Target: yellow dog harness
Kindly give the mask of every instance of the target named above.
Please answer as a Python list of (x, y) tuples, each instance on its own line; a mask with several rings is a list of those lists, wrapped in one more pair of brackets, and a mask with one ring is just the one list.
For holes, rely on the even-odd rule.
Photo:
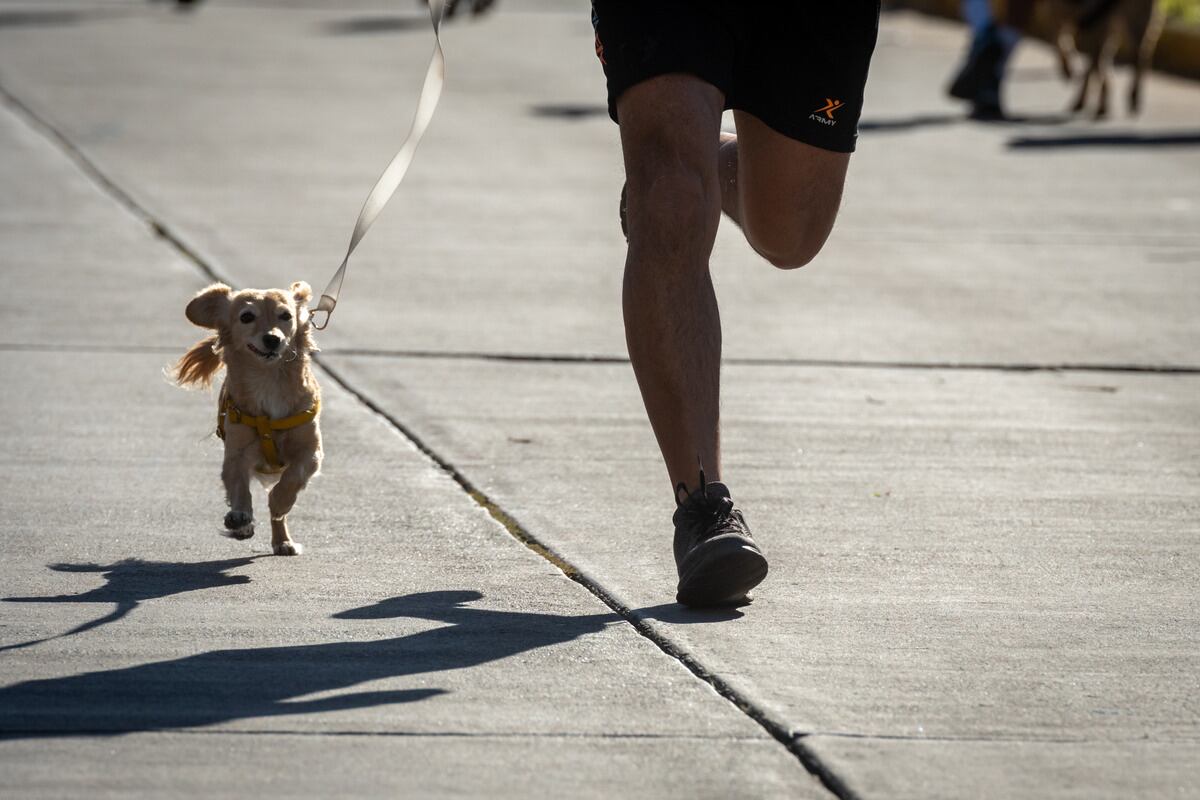
[(284, 464), (280, 461), (277, 448), (272, 435), (273, 431), (292, 429), (311, 422), (316, 418), (320, 408), (320, 403), (317, 399), (309, 410), (285, 418), (274, 420), (265, 415), (253, 416), (245, 414), (235, 407), (229, 397), (225, 395), (218, 415), (217, 434), (220, 439), (225, 440), (225, 422), (246, 425), (256, 429), (261, 449), (268, 468), (257, 470), (267, 474), (279, 472), (284, 468)]

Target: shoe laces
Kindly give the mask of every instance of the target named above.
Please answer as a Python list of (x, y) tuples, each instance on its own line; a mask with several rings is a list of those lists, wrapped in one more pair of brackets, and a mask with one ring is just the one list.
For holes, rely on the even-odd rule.
[[(704, 472), (702, 467), (699, 473), (701, 489), (690, 494), (682, 481), (676, 487), (677, 513), (688, 530), (694, 532), (697, 541), (702, 541), (728, 530), (736, 512), (733, 501), (730, 497), (709, 494)], [(681, 493), (684, 499), (680, 500)]]

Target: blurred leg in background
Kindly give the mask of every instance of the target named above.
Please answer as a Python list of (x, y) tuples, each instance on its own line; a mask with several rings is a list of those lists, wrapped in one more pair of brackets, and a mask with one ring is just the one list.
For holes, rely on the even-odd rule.
[(972, 34), (965, 60), (948, 87), (948, 92), (951, 96), (971, 103), (971, 118), (986, 120), (1000, 120), (1005, 118), (1002, 96), (1002, 86), (1008, 62), (1032, 14), (1032, 0), (1015, 0), (1009, 2), (1004, 21), (998, 19), (990, 0), (962, 0), (962, 15)]

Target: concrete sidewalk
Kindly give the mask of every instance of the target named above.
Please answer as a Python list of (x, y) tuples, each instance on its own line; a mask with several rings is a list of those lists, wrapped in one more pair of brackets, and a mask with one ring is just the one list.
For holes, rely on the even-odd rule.
[(964, 42), (958, 27), (903, 14), (885, 16), (842, 218), (821, 259), (799, 274), (779, 274), (754, 257), (730, 225), (721, 230), (713, 262), (726, 330), (726, 474), (772, 561), (772, 575), (747, 609), (703, 615), (674, 606), (667, 486), (623, 351), (618, 290), (624, 249), (614, 215), (622, 174), (615, 127), (605, 118), (585, 7), (507, 0), (493, 16), (448, 26), (448, 93), (408, 180), (355, 259), (335, 322), (322, 338), (327, 464), (293, 515), (305, 557), (285, 560), (214, 535), (222, 514), (210, 397), (171, 388), (160, 370), (200, 335), (181, 316), (187, 297), (216, 274), (238, 285), (322, 284), (340, 256), (360, 201), (406, 128), (430, 42), (422, 18), (380, 3), (207, 2), (188, 15), (154, 4), (0, 4), (0, 160), (4, 295), (0, 553), (0, 793), (17, 797), (90, 795), (812, 797), (1200, 797), (1200, 578), (1200, 361), (1200, 232), (1200, 86), (1154, 75), (1143, 119), (1095, 125), (1058, 116), (1068, 92), (1053, 79), (1050, 53), (1033, 44), (1020, 50), (1008, 100), (1024, 123), (973, 125), (939, 94)]

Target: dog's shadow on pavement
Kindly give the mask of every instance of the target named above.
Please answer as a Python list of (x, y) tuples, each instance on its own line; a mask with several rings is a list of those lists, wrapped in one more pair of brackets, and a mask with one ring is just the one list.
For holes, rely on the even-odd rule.
[(200, 727), (241, 720), (354, 709), (417, 701), (445, 693), (445, 689), (427, 688), (356, 692), (304, 699), (376, 680), (468, 668), (595, 633), (621, 619), (613, 613), (570, 616), (473, 608), (467, 604), (483, 598), (477, 591), (434, 591), (398, 597), (333, 615), (342, 620), (421, 619), (447, 623), (442, 627), (388, 639), (255, 648), (216, 650), (171, 660), (57, 678), (27, 681), (0, 688), (0, 738), (21, 738), (69, 735), (106, 735)]
[(60, 634), (46, 638), (0, 646), (0, 652), (20, 649), (51, 640), (79, 634), (122, 619), (145, 601), (193, 591), (246, 584), (252, 579), (246, 575), (230, 575), (228, 571), (249, 565), (258, 556), (192, 563), (158, 562), (129, 559), (107, 565), (62, 563), (48, 565), (55, 572), (101, 574), (106, 582), (102, 586), (80, 594), (2, 598), (3, 602), (30, 603), (34, 604), (51, 603), (114, 604), (111, 612)]

